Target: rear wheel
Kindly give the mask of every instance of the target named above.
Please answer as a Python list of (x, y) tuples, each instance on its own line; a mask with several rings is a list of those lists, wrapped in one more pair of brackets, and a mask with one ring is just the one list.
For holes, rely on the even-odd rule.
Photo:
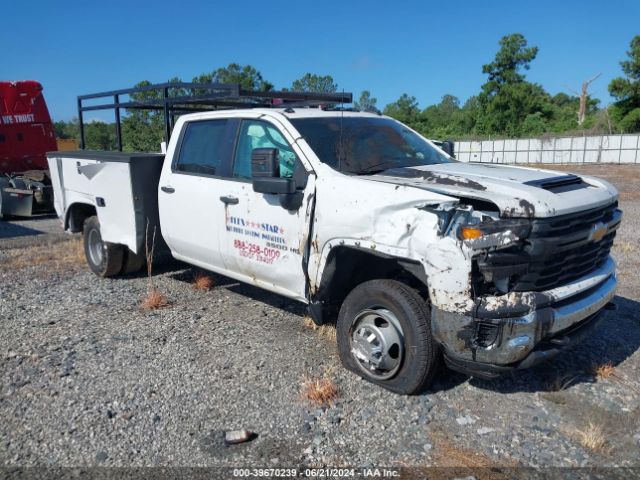
[(123, 256), (124, 250), (121, 245), (105, 242), (102, 239), (99, 222), (97, 216), (91, 216), (84, 222), (83, 235), (85, 255), (88, 265), (93, 272), (102, 277), (108, 277), (116, 275), (121, 271), (123, 263)]
[(141, 270), (145, 262), (145, 257), (142, 253), (136, 254), (128, 248), (125, 248), (123, 264), (120, 274), (124, 275), (136, 273)]
[(438, 345), (434, 342), (431, 332), (430, 310), (427, 304), (414, 289), (400, 282), (392, 280), (372, 280), (357, 286), (346, 298), (340, 310), (337, 326), (337, 337), (340, 356), (345, 366), (365, 379), (397, 393), (406, 394), (414, 394), (420, 392), (429, 386), (438, 368)]
[(0, 219), (5, 218), (7, 217), (3, 215), (2, 210), (2, 190), (5, 188), (10, 187), (10, 184), (8, 179), (2, 176), (0, 176)]

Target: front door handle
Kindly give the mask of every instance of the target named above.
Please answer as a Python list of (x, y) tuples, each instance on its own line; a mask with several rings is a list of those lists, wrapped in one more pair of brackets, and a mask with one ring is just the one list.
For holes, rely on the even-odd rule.
[(237, 197), (231, 196), (221, 196), (220, 199), (222, 202), (228, 205), (234, 205), (239, 203), (239, 199)]
[(169, 186), (161, 186), (161, 190), (166, 193), (174, 193), (175, 191), (175, 189), (173, 187)]

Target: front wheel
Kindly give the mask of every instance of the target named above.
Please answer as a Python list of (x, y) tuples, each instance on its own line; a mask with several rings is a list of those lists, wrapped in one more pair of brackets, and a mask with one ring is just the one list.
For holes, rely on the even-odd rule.
[(102, 277), (108, 277), (116, 275), (121, 271), (123, 264), (123, 246), (116, 244), (103, 242), (100, 230), (100, 225), (97, 216), (93, 216), (84, 221), (83, 236), (85, 255), (88, 265), (93, 272)]
[(339, 313), (337, 324), (337, 336), (340, 358), (345, 366), (365, 379), (397, 393), (406, 394), (417, 394), (429, 386), (437, 370), (439, 356), (438, 347), (432, 338), (430, 309), (426, 303), (414, 289), (400, 282), (392, 280), (372, 280), (361, 284), (352, 290), (343, 303)]

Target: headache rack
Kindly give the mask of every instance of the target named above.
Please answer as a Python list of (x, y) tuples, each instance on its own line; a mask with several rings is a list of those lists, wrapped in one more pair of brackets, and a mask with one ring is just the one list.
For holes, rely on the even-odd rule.
[[(80, 148), (85, 149), (84, 112), (113, 109), (115, 114), (115, 132), (117, 149), (122, 152), (121, 109), (130, 110), (146, 110), (163, 112), (164, 134), (165, 142), (169, 141), (176, 115), (212, 110), (240, 108), (301, 107), (320, 107), (329, 108), (333, 106), (352, 102), (352, 93), (322, 93), (279, 91), (259, 91), (245, 90), (238, 84), (204, 83), (191, 83), (175, 82), (149, 85), (78, 96), (77, 102), (80, 140)], [(87, 101), (109, 98), (108, 103), (93, 104), (87, 105)]]

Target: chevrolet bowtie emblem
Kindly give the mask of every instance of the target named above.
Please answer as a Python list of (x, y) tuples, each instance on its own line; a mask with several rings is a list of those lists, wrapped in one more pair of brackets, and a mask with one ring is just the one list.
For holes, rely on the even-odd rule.
[(606, 225), (602, 222), (598, 222), (592, 226), (589, 238), (591, 240), (594, 242), (598, 242), (604, 237), (608, 230)]

